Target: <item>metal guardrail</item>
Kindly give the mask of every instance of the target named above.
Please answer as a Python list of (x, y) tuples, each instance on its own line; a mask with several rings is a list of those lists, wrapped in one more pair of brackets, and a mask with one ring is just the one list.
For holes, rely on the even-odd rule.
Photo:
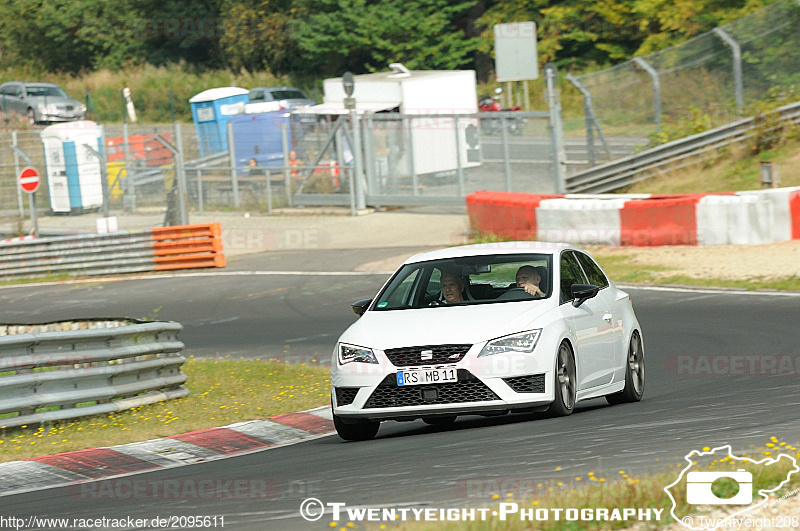
[(120, 411), (165, 400), (186, 396), (190, 391), (182, 385), (188, 379), (179, 369), (185, 361), (183, 354), (184, 344), (176, 338), (183, 325), (174, 322), (92, 321), (30, 326), (0, 325), (0, 427), (8, 428)]
[(84, 234), (6, 242), (0, 242), (0, 279), (25, 278), (36, 278), (55, 274), (80, 275), (94, 275), (207, 267), (225, 267), (221, 236), (221, 227), (219, 223), (157, 228), (146, 231), (124, 231), (101, 234)]
[[(715, 149), (745, 140), (758, 134), (759, 123), (764, 116), (746, 118), (718, 128), (667, 143), (624, 158), (607, 163), (572, 175), (567, 177), (567, 192), (572, 193), (601, 193), (614, 191), (652, 176), (655, 170), (678, 163), (703, 154)], [(800, 102), (781, 107), (766, 115), (771, 116), (777, 115), (778, 124), (800, 123)]]

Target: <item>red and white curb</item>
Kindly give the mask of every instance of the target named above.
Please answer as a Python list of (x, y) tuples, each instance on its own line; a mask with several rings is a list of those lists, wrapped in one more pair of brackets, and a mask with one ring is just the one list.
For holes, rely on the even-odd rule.
[(64, 486), (175, 467), (289, 445), (334, 433), (331, 411), (328, 405), (308, 411), (275, 416), (267, 419), (236, 423), (227, 426), (202, 430), (141, 442), (55, 454), (0, 464), (0, 496), (15, 494), (60, 486)]

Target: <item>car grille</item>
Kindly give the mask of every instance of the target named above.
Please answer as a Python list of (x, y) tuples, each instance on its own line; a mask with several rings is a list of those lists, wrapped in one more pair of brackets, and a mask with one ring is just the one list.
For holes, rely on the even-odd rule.
[(336, 400), (337, 406), (341, 406), (350, 405), (354, 401), (357, 394), (360, 388), (356, 387), (335, 387)]
[[(481, 381), (465, 369), (458, 369), (458, 382), (444, 383), (432, 385), (397, 386), (396, 374), (387, 375), (367, 401), (364, 408), (383, 408), (425, 405), (488, 401), (499, 400), (498, 396)], [(423, 397), (423, 391), (431, 396)]]
[[(386, 355), (394, 366), (401, 367), (450, 363), (456, 363), (462, 359), (472, 345), (468, 344), (449, 344), (445, 345), (418, 346), (390, 349), (384, 351)], [(432, 351), (432, 357), (428, 359), (422, 360), (421, 351)]]
[(518, 393), (545, 393), (545, 374), (537, 374), (535, 375), (531, 375), (507, 378), (503, 378), (504, 382), (514, 391)]

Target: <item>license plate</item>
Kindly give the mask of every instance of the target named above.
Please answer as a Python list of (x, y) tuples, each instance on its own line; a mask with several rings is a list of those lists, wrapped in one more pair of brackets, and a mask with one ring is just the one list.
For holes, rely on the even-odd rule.
[(454, 382), (458, 381), (456, 368), (439, 368), (437, 369), (425, 369), (405, 370), (397, 371), (397, 386), (421, 385), (426, 384)]

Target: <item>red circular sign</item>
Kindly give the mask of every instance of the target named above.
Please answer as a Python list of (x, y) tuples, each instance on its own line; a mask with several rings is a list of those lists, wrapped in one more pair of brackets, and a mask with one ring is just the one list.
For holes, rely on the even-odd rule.
[(19, 184), (23, 191), (30, 193), (37, 191), (40, 183), (40, 178), (38, 173), (33, 167), (28, 167), (23, 169), (19, 176)]

